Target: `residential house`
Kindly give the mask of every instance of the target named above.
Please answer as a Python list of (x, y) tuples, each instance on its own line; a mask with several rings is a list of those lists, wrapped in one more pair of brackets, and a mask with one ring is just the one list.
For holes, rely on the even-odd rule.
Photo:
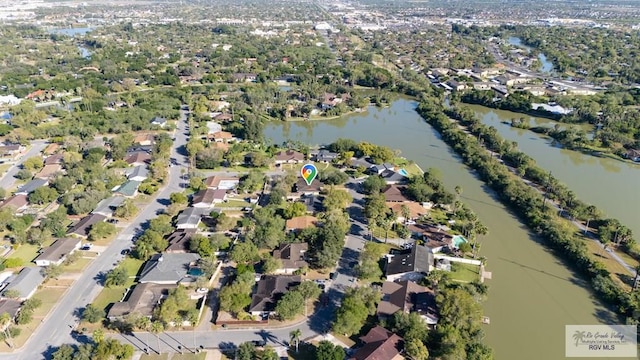
[(276, 304), (283, 294), (293, 289), (293, 288), (301, 283), (301, 276), (297, 275), (265, 275), (257, 282), (255, 290), (252, 296), (252, 300), (249, 309), (249, 313), (254, 316), (272, 315), (274, 313)]
[(377, 307), (377, 315), (381, 321), (393, 315), (399, 311), (406, 313), (417, 312), (429, 325), (433, 325), (437, 324), (438, 318), (438, 313), (436, 308), (435, 295), (434, 291), (427, 287), (421, 286), (412, 281), (408, 281), (390, 282), (388, 281), (383, 283), (382, 290), (382, 298)]
[(490, 82), (474, 82), (473, 85), (474, 90), (485, 91), (491, 90), (494, 83)]
[(207, 121), (206, 124), (208, 130), (208, 134), (211, 135), (222, 131), (222, 125), (216, 122), (212, 121)]
[(389, 185), (386, 185), (381, 192), (384, 196), (386, 202), (396, 202), (401, 203), (411, 201), (403, 194), (407, 191), (405, 186), (400, 186), (393, 184)]
[(376, 174), (381, 175), (383, 172), (388, 171), (395, 171), (395, 167), (393, 164), (387, 163), (383, 163), (385, 164), (380, 164), (372, 165), (368, 168), (368, 172), (371, 174)]
[(209, 188), (200, 191), (193, 196), (192, 201), (192, 206), (198, 208), (208, 208), (212, 207), (216, 203), (221, 203), (225, 201), (227, 196), (227, 190), (221, 189), (214, 189)]
[(155, 126), (160, 126), (158, 127), (164, 128), (167, 124), (167, 119), (162, 117), (155, 117), (151, 120), (151, 124)]
[(138, 188), (141, 182), (139, 181), (131, 180), (127, 180), (127, 181), (118, 187), (117, 188), (114, 192), (115, 194), (130, 198), (136, 196), (138, 192)]
[(208, 146), (211, 148), (220, 150), (225, 153), (229, 151), (230, 147), (230, 145), (229, 143), (217, 142), (213, 142)]
[(255, 82), (257, 79), (257, 75), (253, 73), (234, 73), (232, 76), (234, 82)]
[(128, 180), (139, 182), (142, 182), (147, 179), (149, 175), (149, 171), (145, 165), (139, 165), (132, 168), (129, 168), (125, 169), (125, 176), (126, 174)]
[[(10, 319), (14, 319), (17, 315), (22, 305), (22, 302), (18, 300), (3, 298), (5, 299), (0, 299), (0, 315), (5, 314), (5, 313), (9, 315)], [(5, 326), (0, 326), (0, 331), (4, 331), (10, 324), (9, 322), (3, 325)]]
[(196, 229), (178, 229), (170, 234), (167, 238), (168, 246), (165, 250), (166, 253), (186, 253), (190, 251), (190, 240), (195, 233), (196, 235)]
[(113, 217), (115, 210), (119, 207), (124, 203), (125, 199), (124, 197), (116, 196), (111, 197), (107, 198), (100, 201), (92, 212), (92, 214), (96, 214), (104, 216), (108, 218)]
[(84, 238), (88, 237), (91, 227), (95, 224), (99, 222), (103, 222), (106, 218), (105, 216), (98, 214), (91, 214), (86, 216), (79, 221), (74, 225), (67, 231), (67, 235), (73, 235)]
[(401, 360), (405, 358), (401, 354), (404, 349), (404, 339), (388, 330), (380, 326), (376, 326), (369, 331), (366, 335), (360, 338), (360, 339), (364, 345), (348, 359), (350, 360)]
[(23, 301), (31, 298), (38, 288), (43, 282), (45, 278), (41, 267), (24, 267), (17, 276), (10, 280), (9, 283), (2, 292), (2, 296), (6, 297), (7, 291), (15, 290), (18, 295), (18, 300)]
[(287, 197), (291, 199), (299, 198), (305, 196), (318, 196), (320, 193), (324, 185), (321, 181), (316, 178), (309, 186), (303, 178), (299, 177), (297, 181), (293, 186), (292, 193), (294, 194), (289, 194)]
[(36, 178), (28, 182), (18, 189), (15, 193), (15, 195), (28, 195), (32, 192), (36, 190), (38, 188), (48, 185), (48, 181), (49, 180), (45, 179)]
[(287, 150), (285, 151), (280, 151), (275, 154), (275, 164), (296, 164), (301, 163), (305, 161), (305, 154), (292, 150)]
[(233, 120), (233, 118), (231, 114), (225, 113), (220, 113), (214, 117), (214, 120), (222, 122), (227, 122)]
[[(49, 156), (45, 158), (44, 163), (45, 167), (47, 165), (57, 165), (55, 164), (61, 165), (64, 161), (64, 154), (60, 153), (56, 154), (54, 154)], [(56, 144), (50, 144), (53, 145), (58, 145)]]
[(355, 168), (358, 167), (362, 167), (366, 169), (370, 169), (370, 167), (374, 165), (368, 159), (364, 157), (359, 157), (361, 158), (354, 158), (350, 159), (350, 166)]
[(297, 231), (312, 227), (315, 227), (318, 221), (316, 217), (308, 215), (301, 216), (295, 217), (286, 221), (286, 225), (285, 227), (286, 231)]
[(151, 156), (148, 152), (142, 151), (136, 151), (134, 152), (129, 154), (125, 157), (124, 161), (128, 164), (134, 166), (143, 166), (151, 162)]
[(424, 246), (428, 248), (430, 252), (437, 253), (447, 248), (453, 249), (453, 236), (448, 233), (440, 226), (439, 227), (423, 224), (413, 224), (408, 226), (408, 228), (412, 235), (424, 240)]
[(416, 281), (426, 275), (432, 270), (434, 262), (434, 257), (427, 247), (416, 245), (412, 249), (400, 254), (387, 256), (386, 273), (386, 277), (387, 281), (411, 280)]
[(316, 155), (315, 158), (317, 162), (320, 162), (329, 163), (338, 158), (338, 154), (325, 149), (321, 149)]
[[(406, 202), (386, 202), (387, 207), (396, 215), (396, 222), (403, 223), (407, 221), (413, 221), (428, 213), (430, 211), (425, 208), (417, 202), (410, 201)], [(403, 208), (406, 208), (409, 212), (409, 218), (405, 219), (403, 212)]]
[(625, 153), (624, 152), (624, 157), (631, 160), (635, 162), (640, 162), (640, 150), (634, 149), (627, 149)]
[(276, 270), (276, 274), (291, 274), (301, 268), (308, 266), (308, 264), (305, 260), (305, 254), (308, 249), (308, 243), (292, 243), (290, 244), (283, 244), (273, 252), (273, 257), (280, 260), (282, 264), (281, 268)]
[(503, 86), (496, 86), (498, 85), (492, 87), (492, 88), (497, 98), (501, 98), (499, 99), (505, 98), (509, 96), (509, 92), (507, 88)]
[(465, 83), (456, 81), (457, 80), (451, 79), (446, 82), (446, 84), (453, 90), (458, 91), (462, 91), (466, 89), (467, 87)]
[(17, 214), (24, 212), (28, 207), (28, 202), (27, 195), (22, 194), (20, 195), (14, 195), (6, 199), (0, 203), (0, 209), (10, 208)]
[(81, 240), (76, 238), (62, 238), (57, 240), (50, 246), (44, 249), (34, 260), (37, 266), (45, 267), (52, 265), (60, 265), (65, 260), (67, 256), (79, 249), (81, 245)]
[(34, 176), (36, 178), (43, 179), (47, 180), (53, 177), (57, 174), (61, 172), (63, 172), (62, 166), (59, 164), (46, 164), (48, 165), (44, 165), (42, 169)]
[(18, 158), (26, 149), (24, 146), (15, 144), (11, 144), (7, 145), (0, 145), (0, 162), (14, 161), (18, 159)]
[(169, 284), (163, 284), (143, 283), (135, 286), (127, 296), (126, 300), (114, 303), (107, 314), (107, 318), (111, 321), (119, 320), (124, 318), (130, 314), (137, 314), (148, 318), (152, 317), (154, 309), (168, 296), (169, 292), (177, 287), (177, 285)]
[(216, 175), (208, 177), (204, 180), (204, 184), (209, 188), (214, 189), (221, 189), (228, 190), (233, 189), (237, 187), (239, 183), (239, 177), (228, 177)]
[(144, 146), (149, 146), (155, 144), (155, 134), (146, 133), (144, 134), (137, 134), (134, 139), (134, 144), (138, 144)]
[(126, 154), (127, 156), (132, 154), (135, 152), (145, 152), (149, 155), (153, 150), (153, 145), (142, 145), (136, 144), (138, 145), (133, 145), (127, 148)]
[(189, 207), (183, 211), (178, 215), (176, 223), (176, 229), (197, 229), (201, 221), (202, 213), (200, 210), (193, 207)]
[(203, 272), (197, 267), (200, 256), (194, 253), (162, 253), (153, 255), (145, 264), (140, 272), (139, 283), (143, 284), (145, 283), (164, 284), (162, 285), (171, 284), (190, 283), (195, 281), (196, 277)]
[(233, 140), (233, 135), (229, 132), (223, 131), (220, 131), (213, 133), (210, 138), (215, 142), (226, 143), (232, 140)]
[(394, 171), (390, 170), (386, 170), (379, 174), (383, 179), (384, 179), (387, 184), (402, 184), (407, 182), (408, 178), (404, 175), (399, 172)]
[(43, 154), (48, 156), (56, 153), (60, 148), (60, 144), (56, 143), (51, 143), (43, 150)]
[(312, 214), (323, 210), (324, 209), (321, 198), (320, 197), (313, 195), (309, 195), (311, 196), (304, 196), (300, 197), (299, 201), (305, 205), (307, 213), (311, 213)]

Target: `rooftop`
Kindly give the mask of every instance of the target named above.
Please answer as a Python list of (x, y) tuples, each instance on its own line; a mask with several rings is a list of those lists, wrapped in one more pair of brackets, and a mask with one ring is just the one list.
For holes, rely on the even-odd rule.
[(104, 221), (107, 218), (103, 215), (97, 214), (91, 214), (86, 216), (79, 221), (68, 230), (66, 234), (72, 234), (84, 237), (87, 237), (92, 226), (96, 223)]
[(153, 255), (145, 264), (140, 273), (139, 280), (140, 283), (169, 283), (176, 284), (188, 276), (188, 272), (191, 266), (194, 266), (200, 258), (199, 254), (191, 253), (164, 253)]
[(251, 304), (249, 310), (251, 312), (270, 311), (274, 310), (277, 302), (283, 294), (292, 288), (300, 284), (302, 278), (298, 275), (281, 275), (277, 276), (273, 275), (265, 275), (257, 283), (255, 292), (253, 294)]
[(110, 309), (108, 314), (108, 318), (112, 318), (125, 316), (132, 313), (136, 313), (146, 317), (152, 316), (155, 306), (159, 304), (162, 299), (168, 295), (169, 291), (177, 287), (177, 285), (162, 285), (147, 283), (143, 283), (135, 286), (128, 296), (127, 300), (114, 303)]
[(429, 272), (434, 260), (433, 256), (425, 246), (416, 245), (409, 251), (403, 254), (393, 255), (387, 264), (386, 273), (388, 275), (402, 274), (410, 272), (418, 272), (427, 274)]
[(72, 238), (62, 238), (57, 240), (50, 246), (46, 248), (36, 257), (34, 261), (40, 260), (44, 260), (52, 262), (56, 262), (65, 257), (72, 252), (79, 246), (80, 240)]

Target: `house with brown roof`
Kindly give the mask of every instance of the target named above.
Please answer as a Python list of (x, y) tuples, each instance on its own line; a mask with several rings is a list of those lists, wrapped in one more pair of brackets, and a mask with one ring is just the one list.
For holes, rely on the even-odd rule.
[(14, 195), (4, 200), (0, 205), (0, 209), (9, 208), (13, 209), (17, 213), (21, 213), (28, 208), (28, 204), (27, 195), (21, 194), (17, 194), (19, 195)]
[(404, 348), (404, 339), (388, 330), (380, 326), (376, 326), (369, 331), (366, 335), (360, 338), (360, 339), (364, 345), (351, 357), (348, 359), (353, 360), (400, 360), (405, 358), (401, 354)]
[(305, 154), (292, 150), (287, 150), (285, 151), (280, 151), (275, 154), (275, 164), (296, 164), (301, 163), (305, 161)]
[(276, 304), (282, 296), (285, 293), (293, 289), (301, 283), (301, 276), (297, 275), (265, 275), (257, 282), (249, 309), (249, 313), (254, 316), (270, 315), (274, 314)]
[(138, 144), (144, 146), (152, 145), (155, 144), (155, 135), (153, 134), (148, 133), (144, 134), (137, 134), (134, 139), (134, 144)]
[(224, 152), (224, 153), (228, 152), (230, 148), (230, 144), (229, 143), (219, 142), (213, 142), (208, 146), (211, 148), (220, 150)]
[(139, 166), (148, 164), (151, 160), (151, 155), (148, 153), (144, 151), (137, 151), (127, 155), (124, 160), (127, 164), (134, 166)]
[[(4, 298), (6, 299), (0, 299), (0, 315), (7, 313), (11, 319), (15, 318), (20, 310), (22, 303), (21, 301), (12, 299)], [(11, 322), (7, 322), (4, 326), (0, 326), (0, 331), (4, 331), (7, 327), (11, 325)]]
[(393, 184), (385, 186), (381, 192), (384, 196), (386, 202), (406, 202), (411, 201), (403, 194), (406, 190), (406, 186), (401, 186)]
[(186, 253), (190, 251), (190, 240), (193, 235), (196, 234), (196, 229), (178, 229), (167, 237), (168, 246), (165, 250), (165, 253)]
[[(393, 211), (396, 216), (396, 221), (402, 223), (411, 220), (415, 220), (428, 213), (430, 211), (424, 207), (420, 204), (412, 201), (406, 202), (385, 202), (386, 206)], [(406, 208), (409, 212), (409, 219), (405, 219), (403, 212), (403, 208)]]
[(60, 153), (56, 154), (54, 154), (47, 157), (46, 158), (44, 161), (44, 166), (49, 165), (62, 164), (64, 160), (64, 154)]
[(0, 145), (0, 161), (14, 161), (27, 149), (24, 146), (11, 144), (12, 145)]
[(198, 208), (207, 208), (211, 207), (216, 203), (221, 203), (225, 201), (227, 196), (227, 190), (223, 189), (213, 189), (209, 188), (200, 191), (194, 195), (192, 201), (192, 206)]
[(427, 287), (421, 286), (412, 281), (406, 281), (390, 282), (388, 281), (383, 283), (382, 290), (382, 298), (377, 307), (377, 315), (380, 320), (386, 319), (399, 311), (406, 313), (417, 312), (431, 326), (436, 325), (439, 317), (436, 307), (435, 294), (433, 290)]
[(275, 274), (291, 274), (297, 270), (309, 265), (305, 260), (305, 254), (308, 249), (308, 243), (292, 243), (290, 244), (283, 244), (273, 252), (273, 257), (280, 260), (282, 264), (282, 268), (276, 270)]
[(52, 265), (60, 265), (65, 260), (67, 256), (79, 249), (81, 245), (81, 240), (76, 238), (62, 238), (57, 240), (50, 246), (44, 249), (34, 260), (37, 266), (42, 266), (44, 267)]
[(205, 185), (209, 188), (216, 189), (223, 189), (227, 190), (236, 188), (239, 183), (239, 178), (235, 177), (223, 176), (216, 175), (208, 177), (203, 181)]
[(73, 235), (84, 238), (88, 237), (91, 227), (96, 223), (105, 221), (106, 217), (104, 215), (96, 214), (91, 214), (86, 216), (79, 221), (68, 230), (67, 233), (69, 235)]
[(227, 122), (232, 120), (233, 118), (231, 114), (226, 113), (222, 113), (215, 116), (214, 119), (215, 120), (223, 122)]
[(233, 135), (229, 132), (223, 131), (219, 131), (212, 134), (211, 135), (211, 139), (216, 142), (221, 142), (225, 143), (228, 142), (233, 139)]
[(119, 302), (113, 304), (107, 314), (107, 318), (112, 321), (124, 318), (127, 315), (135, 313), (148, 318), (152, 318), (153, 311), (168, 295), (171, 290), (176, 288), (178, 285), (168, 284), (161, 284), (143, 283), (135, 286), (129, 293), (126, 300)]
[(301, 216), (295, 217), (286, 221), (286, 225), (285, 227), (286, 231), (297, 231), (316, 226), (318, 220), (316, 217), (308, 215)]
[(33, 177), (43, 179), (48, 179), (63, 171), (62, 166), (59, 164), (47, 164), (49, 165), (44, 165), (44, 167)]
[(293, 185), (291, 193), (287, 195), (287, 199), (295, 200), (301, 197), (310, 196), (318, 196), (322, 190), (324, 185), (319, 179), (314, 179), (311, 184), (307, 184), (305, 180), (301, 177), (299, 177), (296, 183)]
[(408, 226), (408, 230), (415, 236), (419, 237), (424, 240), (424, 246), (428, 248), (433, 254), (441, 251), (447, 247), (453, 249), (453, 236), (440, 226), (436, 227), (431, 225), (417, 223), (419, 224), (412, 224)]
[(43, 154), (46, 155), (50, 155), (54, 154), (60, 149), (60, 145), (57, 143), (51, 143), (44, 149)]

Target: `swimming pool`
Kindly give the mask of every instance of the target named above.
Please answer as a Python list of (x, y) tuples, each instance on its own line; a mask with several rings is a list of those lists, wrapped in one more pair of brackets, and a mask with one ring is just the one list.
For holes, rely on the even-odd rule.
[(458, 249), (461, 244), (464, 243), (468, 242), (463, 236), (459, 235), (455, 235), (452, 239), (454, 248)]

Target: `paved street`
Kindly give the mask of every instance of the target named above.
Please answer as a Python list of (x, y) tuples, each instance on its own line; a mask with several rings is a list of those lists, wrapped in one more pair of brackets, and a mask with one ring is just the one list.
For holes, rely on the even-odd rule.
[(77, 310), (92, 302), (102, 289), (101, 280), (104, 274), (114, 267), (115, 263), (122, 259), (121, 251), (131, 246), (134, 235), (167, 204), (171, 193), (181, 191), (180, 185), (181, 169), (186, 168), (187, 162), (185, 145), (188, 137), (185, 133), (186, 119), (186, 113), (182, 111), (175, 137), (174, 145), (171, 151), (171, 156), (177, 160), (179, 166), (170, 167), (166, 184), (152, 202), (139, 213), (129, 226), (124, 229), (101, 255), (86, 268), (81, 276), (67, 291), (62, 298), (37, 329), (25, 345), (18, 351), (12, 354), (0, 354), (0, 359), (17, 359), (32, 360), (44, 358), (48, 359), (53, 348), (65, 343), (72, 343), (82, 339), (74, 339), (71, 334), (71, 329), (77, 320)]
[(43, 140), (37, 140), (32, 142), (29, 148), (26, 153), (22, 155), (16, 163), (11, 166), (5, 174), (0, 180), (0, 187), (6, 190), (10, 190), (14, 185), (17, 179), (14, 177), (18, 172), (21, 168), (22, 163), (27, 159), (34, 156), (38, 156), (44, 150), (48, 143), (47, 141)]

